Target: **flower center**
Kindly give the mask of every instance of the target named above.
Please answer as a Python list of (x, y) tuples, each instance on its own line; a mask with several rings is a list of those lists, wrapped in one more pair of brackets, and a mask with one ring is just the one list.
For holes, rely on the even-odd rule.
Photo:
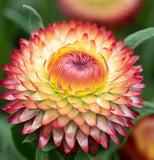
[(106, 78), (107, 73), (106, 73), (104, 65), (95, 57), (83, 51), (73, 50), (62, 53), (60, 52), (54, 54), (49, 61), (48, 66), (48, 71), (49, 75), (48, 79), (60, 90), (62, 90), (68, 93), (84, 92), (89, 93), (90, 93), (94, 91), (98, 88), (103, 85)]
[(94, 58), (90, 56), (85, 53), (74, 51), (75, 54), (71, 54), (70, 52), (70, 56), (73, 58), (70, 60), (70, 62), (72, 66), (73, 68), (74, 66), (74, 69), (81, 71), (85, 70), (89, 67), (87, 66), (91, 67), (89, 66), (93, 64), (91, 63), (96, 63), (96, 59), (94, 59)]

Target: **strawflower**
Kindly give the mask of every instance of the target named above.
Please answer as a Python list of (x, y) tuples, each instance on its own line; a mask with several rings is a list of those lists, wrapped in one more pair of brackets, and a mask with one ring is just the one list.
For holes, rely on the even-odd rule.
[(95, 22), (101, 25), (103, 24), (108, 26), (110, 27), (121, 26), (126, 24), (132, 21), (136, 17), (143, 7), (143, 0), (57, 0), (57, 4), (58, 4), (60, 10), (67, 16), (75, 19), (78, 20), (88, 21)]
[(113, 36), (111, 31), (107, 31), (104, 27), (98, 29), (96, 25), (92, 25), (89, 23), (76, 22), (72, 20), (69, 24), (65, 20), (61, 23), (57, 22), (53, 25), (49, 24), (45, 30), (41, 29), (33, 32), (33, 37), (28, 41), (24, 39), (20, 39), (20, 50), (13, 50), (10, 57), (12, 65), (3, 65), (3, 70), (6, 71), (6, 79), (1, 81), (1, 85), (9, 89), (9, 90), (1, 94), (1, 97), (11, 101), (2, 107), (3, 110), (12, 114), (7, 121), (12, 124), (25, 123), (22, 132), (24, 134), (28, 134), (38, 130), (39, 135), (38, 138), (40, 147), (44, 147), (48, 142), (50, 138), (56, 146), (62, 148), (66, 154), (78, 150), (79, 146), (86, 153), (89, 151), (95, 155), (98, 150), (98, 145), (101, 144), (104, 148), (108, 148), (110, 139), (117, 144), (120, 143), (116, 133), (120, 133), (123, 137), (128, 135), (123, 127), (132, 127), (134, 126), (130, 120), (130, 118), (136, 119), (138, 114), (132, 107), (144, 107), (141, 103), (143, 99), (135, 96), (142, 94), (141, 88), (145, 85), (140, 83), (144, 78), (138, 75), (142, 72), (141, 65), (133, 66), (135, 62), (139, 59), (139, 56), (133, 56), (133, 50), (128, 48), (128, 46), (123, 47), (124, 43), (123, 40), (116, 43), (116, 38)]

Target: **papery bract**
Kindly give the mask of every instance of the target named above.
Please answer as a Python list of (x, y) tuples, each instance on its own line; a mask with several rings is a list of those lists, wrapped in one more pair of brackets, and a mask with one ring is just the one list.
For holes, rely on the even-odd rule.
[(143, 99), (135, 96), (142, 94), (141, 88), (145, 85), (140, 83), (144, 78), (138, 75), (142, 72), (141, 65), (133, 66), (140, 56), (133, 56), (133, 50), (123, 46), (125, 41), (120, 41), (116, 44), (116, 38), (113, 36), (111, 31), (107, 31), (104, 27), (98, 29), (96, 25), (92, 25), (88, 23), (76, 22), (72, 20), (68, 25), (65, 20), (61, 23), (57, 22), (53, 25), (49, 24), (45, 30), (41, 29), (33, 32), (33, 37), (28, 41), (24, 39), (20, 39), (20, 50), (13, 50), (10, 57), (12, 65), (3, 65), (3, 70), (7, 72), (6, 79), (1, 81), (1, 85), (9, 89), (9, 90), (1, 94), (1, 97), (10, 101), (1, 108), (8, 113), (13, 113), (8, 120), (10, 124), (15, 124), (25, 122), (22, 132), (24, 134), (28, 134), (38, 129), (39, 135), (39, 146), (44, 147), (51, 138), (56, 146), (62, 148), (66, 154), (72, 151), (76, 152), (79, 145), (86, 154), (89, 151), (96, 155), (98, 148), (98, 144), (101, 144), (104, 148), (108, 148), (110, 138), (117, 144), (119, 144), (117, 133), (127, 137), (124, 127), (134, 127), (129, 118), (135, 119), (138, 114), (132, 107), (144, 107), (141, 103)]

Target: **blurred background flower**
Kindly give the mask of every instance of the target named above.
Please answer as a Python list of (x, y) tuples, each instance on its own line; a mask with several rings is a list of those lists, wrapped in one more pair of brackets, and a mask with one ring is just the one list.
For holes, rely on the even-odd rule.
[(77, 20), (89, 21), (94, 23), (95, 22), (99, 24), (100, 25), (105, 25), (111, 27), (117, 27), (125, 25), (129, 23), (136, 18), (137, 15), (141, 10), (143, 6), (143, 0), (115, 0), (117, 1), (109, 0), (73, 0), (75, 1), (69, 0), (57, 0), (59, 7), (63, 13), (69, 17), (73, 18)]
[(120, 159), (123, 160), (154, 160), (154, 114), (144, 117), (138, 121), (136, 126), (133, 129), (131, 133), (128, 138), (128, 139), (125, 143), (122, 149), (119, 150)]

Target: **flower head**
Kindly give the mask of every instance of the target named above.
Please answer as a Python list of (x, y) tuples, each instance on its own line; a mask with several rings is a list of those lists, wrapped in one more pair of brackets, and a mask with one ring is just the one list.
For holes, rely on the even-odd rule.
[[(9, 90), (1, 94), (1, 97), (10, 101), (1, 108), (8, 113), (13, 113), (9, 119), (9, 123), (14, 124), (25, 122), (22, 133), (27, 134), (37, 130), (39, 133), (39, 146), (44, 147), (51, 138), (56, 146), (64, 149), (65, 153), (69, 153), (77, 148), (74, 146), (80, 146), (84, 152), (91, 152), (95, 155), (98, 149), (98, 144), (101, 144), (104, 148), (108, 148), (110, 138), (117, 144), (119, 144), (118, 133), (124, 136), (128, 136), (124, 128), (133, 126), (129, 118), (136, 118), (137, 114), (132, 108), (137, 107), (141, 108), (144, 106), (140, 103), (144, 100), (135, 96), (142, 94), (141, 88), (145, 87), (140, 82), (144, 79), (139, 75), (142, 71), (141, 66), (132, 66), (138, 60), (139, 56), (133, 56), (133, 50), (123, 47), (124, 41), (117, 42), (111, 31), (107, 31), (103, 28), (98, 29), (96, 25), (90, 25), (89, 23), (83, 24), (80, 22), (71, 21), (68, 25), (65, 20), (61, 24), (57, 22), (53, 25), (49, 24), (45, 30), (41, 29), (37, 32), (35, 31), (29, 41), (22, 39), (20, 41), (20, 50), (13, 50), (10, 57), (12, 65), (3, 65), (3, 70), (7, 72), (6, 79), (1, 81), (1, 85), (9, 89)], [(95, 148), (93, 147), (95, 143)]]
[(117, 1), (111, 0), (65, 0), (57, 0), (59, 7), (63, 12), (63, 13), (69, 17), (79, 20), (89, 21), (93, 22), (97, 22), (98, 24), (102, 24), (110, 26), (116, 26), (123, 25), (126, 23), (127, 23), (136, 17), (136, 16), (141, 9), (143, 5), (143, 0), (115, 0)]

